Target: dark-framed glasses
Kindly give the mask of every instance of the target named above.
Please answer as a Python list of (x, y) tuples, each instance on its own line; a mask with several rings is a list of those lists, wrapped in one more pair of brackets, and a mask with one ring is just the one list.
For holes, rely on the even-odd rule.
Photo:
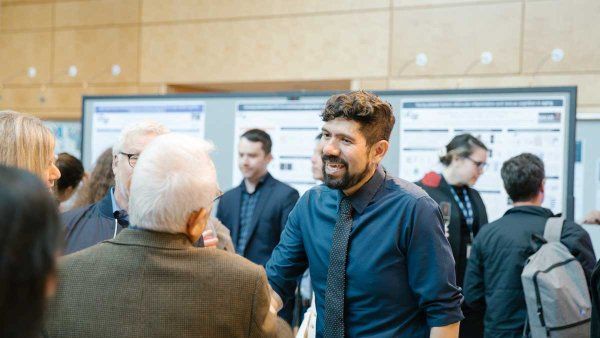
[(484, 170), (487, 166), (487, 162), (483, 161), (477, 161), (469, 157), (465, 157), (473, 163), (478, 167), (478, 169)]
[(132, 154), (121, 152), (118, 153), (120, 154), (127, 157), (129, 165), (133, 168), (136, 164), (138, 159), (139, 159), (139, 154)]

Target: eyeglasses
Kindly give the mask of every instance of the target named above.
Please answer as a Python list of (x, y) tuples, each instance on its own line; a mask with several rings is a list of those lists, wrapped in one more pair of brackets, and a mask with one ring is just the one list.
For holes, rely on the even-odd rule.
[(480, 161), (476, 161), (469, 157), (465, 157), (473, 163), (478, 167), (478, 169), (484, 170), (487, 166), (487, 163), (485, 161), (481, 162)]
[(122, 152), (119, 152), (119, 154), (120, 154), (127, 157), (129, 165), (133, 168), (136, 164), (138, 159), (139, 159), (139, 154), (130, 154)]

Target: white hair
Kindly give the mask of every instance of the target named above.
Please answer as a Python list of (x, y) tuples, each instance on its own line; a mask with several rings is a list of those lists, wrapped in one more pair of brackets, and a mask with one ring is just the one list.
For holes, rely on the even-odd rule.
[(142, 153), (135, 167), (130, 190), (129, 211), (131, 223), (138, 227), (159, 232), (174, 233), (182, 233), (186, 231), (187, 221), (192, 212), (198, 211), (202, 208), (209, 209), (218, 193), (219, 189), (214, 165), (209, 155), (213, 148), (212, 144), (200, 139), (176, 133), (171, 133), (156, 137)]
[(169, 133), (169, 129), (162, 124), (155, 121), (148, 120), (126, 126), (121, 132), (117, 141), (113, 146), (112, 151), (113, 156), (117, 156), (121, 150), (122, 152), (123, 145), (132, 138), (145, 135), (152, 134), (161, 135)]

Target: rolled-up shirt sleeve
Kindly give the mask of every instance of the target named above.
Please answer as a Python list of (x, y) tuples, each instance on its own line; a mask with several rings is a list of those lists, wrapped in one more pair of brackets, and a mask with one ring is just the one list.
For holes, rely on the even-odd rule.
[(404, 228), (400, 238), (400, 248), (404, 251), (406, 256), (409, 284), (418, 301), (419, 307), (425, 314), (428, 327), (440, 327), (461, 321), (464, 318), (461, 311), (461, 303), (463, 299), (460, 288), (456, 286), (455, 265), (450, 246), (444, 234), (441, 213), (437, 204), (430, 197), (426, 196), (418, 199), (414, 206), (408, 226)]
[(291, 212), (288, 218), (279, 243), (274, 250), (270, 259), (266, 265), (266, 270), (269, 282), (274, 291), (282, 298), (284, 302), (288, 300), (293, 296), (298, 278), (302, 275), (308, 266), (306, 253), (304, 248), (302, 236), (302, 231), (298, 221), (298, 216), (301, 212), (301, 203), (298, 203)]

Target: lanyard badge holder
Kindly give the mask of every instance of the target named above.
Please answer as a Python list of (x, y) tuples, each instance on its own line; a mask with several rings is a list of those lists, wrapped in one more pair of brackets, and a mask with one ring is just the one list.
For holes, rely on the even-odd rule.
[(465, 219), (469, 233), (469, 239), (467, 243), (467, 258), (469, 258), (473, 241), (473, 234), (474, 214), (471, 201), (470, 200), (467, 189), (463, 187), (462, 191), (464, 198), (464, 204), (461, 200), (453, 187), (450, 187), (450, 189), (454, 199), (458, 205), (460, 210), (462, 214)]

